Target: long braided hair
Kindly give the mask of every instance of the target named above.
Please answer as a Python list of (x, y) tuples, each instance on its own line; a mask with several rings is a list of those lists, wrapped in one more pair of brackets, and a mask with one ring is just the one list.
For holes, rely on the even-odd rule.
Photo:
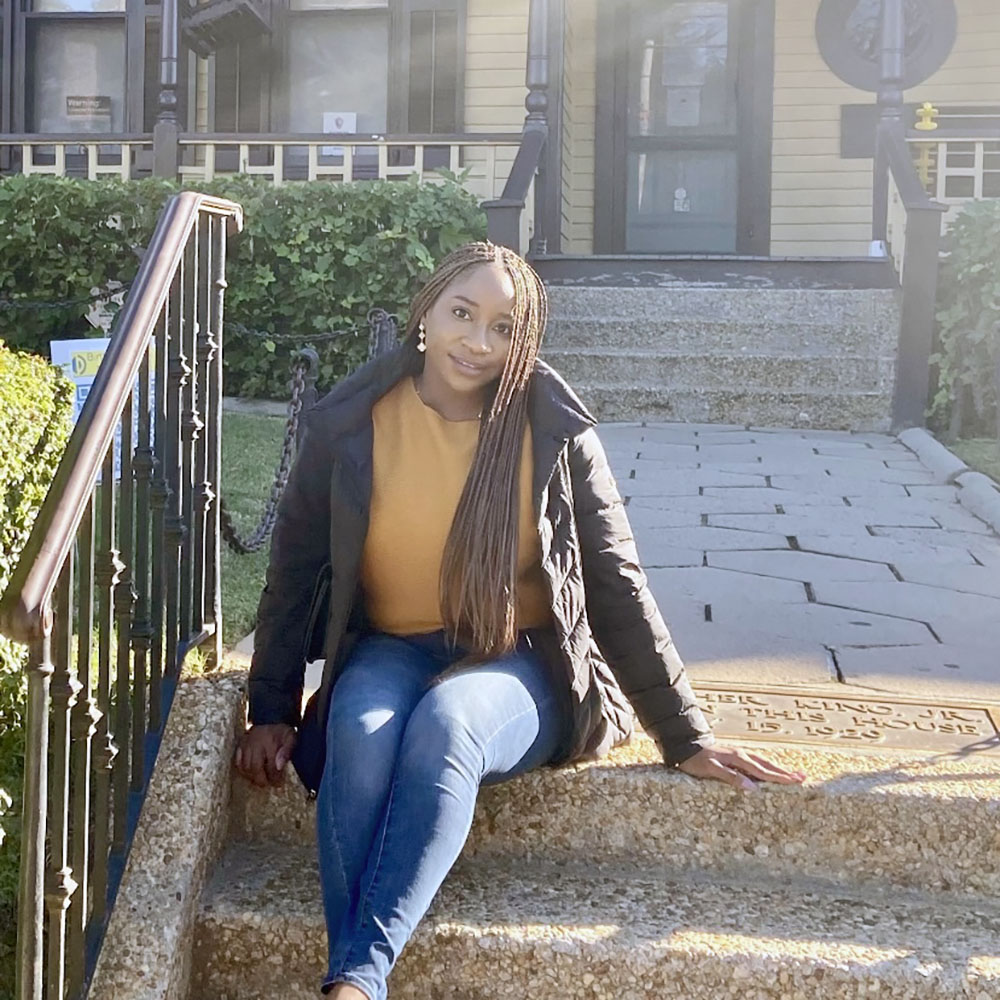
[(484, 241), (464, 245), (447, 256), (412, 300), (408, 319), (406, 343), (415, 351), (420, 320), (452, 281), (473, 267), (486, 264), (501, 266), (511, 279), (515, 291), (510, 350), (494, 393), (483, 408), (477, 447), (444, 550), (439, 587), (441, 609), (446, 632), (468, 651), (462, 664), (479, 662), (511, 652), (516, 643), (516, 600), (519, 518), (519, 476), (522, 444), (527, 420), (528, 388), (547, 318), (548, 306), (544, 286), (532, 267), (513, 250)]

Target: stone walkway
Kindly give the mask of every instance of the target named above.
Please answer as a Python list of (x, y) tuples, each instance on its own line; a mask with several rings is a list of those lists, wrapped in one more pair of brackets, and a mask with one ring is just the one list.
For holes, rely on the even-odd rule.
[[(890, 693), (1000, 702), (1000, 536), (957, 501), (958, 491), (893, 435), (771, 429), (671, 423), (654, 425), (604, 424), (599, 428), (628, 511), (651, 586), (690, 673), (696, 681), (807, 685), (844, 683)], [(306, 677), (308, 691), (318, 685), (320, 674), (315, 664)], [(252, 635), (236, 648), (246, 654), (252, 650)]]
[(843, 682), (885, 692), (1000, 701), (1000, 536), (957, 501), (958, 488), (947, 484), (893, 435), (819, 431), (773, 430), (677, 423), (654, 425), (604, 425), (600, 428), (653, 590), (694, 680), (809, 685)]

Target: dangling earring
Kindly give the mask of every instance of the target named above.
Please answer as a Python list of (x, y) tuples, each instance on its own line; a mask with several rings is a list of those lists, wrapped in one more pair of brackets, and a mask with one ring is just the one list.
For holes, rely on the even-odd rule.
[(426, 330), (423, 321), (420, 321), (418, 328), (418, 337), (417, 350), (422, 353), (427, 351), (426, 340)]

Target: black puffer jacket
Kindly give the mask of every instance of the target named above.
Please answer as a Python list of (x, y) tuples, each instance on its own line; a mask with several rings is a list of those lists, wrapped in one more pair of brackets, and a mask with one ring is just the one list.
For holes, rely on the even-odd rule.
[[(554, 628), (529, 633), (558, 677), (563, 677), (573, 729), (555, 764), (600, 755), (631, 734), (633, 718), (629, 702), (669, 763), (677, 764), (714, 741), (685, 676), (682, 663), (640, 568), (630, 526), (591, 416), (561, 378), (548, 366), (538, 361), (530, 389), (529, 410), (534, 456), (533, 491), (541, 544), (542, 566), (551, 591)], [(375, 402), (402, 378), (421, 369), (422, 356), (408, 344), (368, 364), (327, 394), (305, 417), (305, 431), (275, 527), (266, 584), (260, 601), (249, 687), (250, 723), (286, 723), (300, 728), (293, 762), (307, 788), (316, 791), (323, 768), (325, 722), (332, 686), (354, 642), (367, 628), (358, 575), (371, 498), (373, 434), (371, 412)], [(300, 720), (305, 661), (309, 651), (327, 655), (323, 683)]]

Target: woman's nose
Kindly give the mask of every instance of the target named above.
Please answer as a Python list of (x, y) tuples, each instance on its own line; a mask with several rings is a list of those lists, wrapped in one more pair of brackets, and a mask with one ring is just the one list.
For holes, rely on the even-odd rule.
[(470, 331), (466, 339), (471, 350), (477, 353), (490, 353), (492, 349), (487, 328), (483, 326), (477, 326), (474, 330)]

